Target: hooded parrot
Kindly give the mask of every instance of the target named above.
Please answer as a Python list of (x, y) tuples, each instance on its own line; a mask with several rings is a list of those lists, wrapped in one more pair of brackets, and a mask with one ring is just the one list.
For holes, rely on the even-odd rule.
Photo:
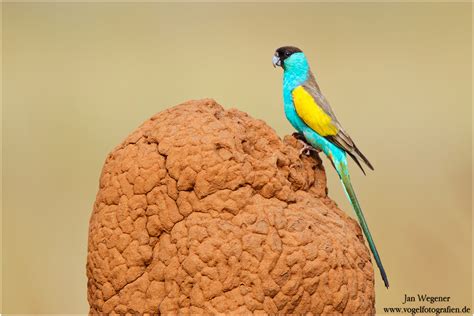
[(352, 158), (365, 174), (364, 170), (359, 160), (362, 160), (371, 170), (375, 169), (358, 148), (336, 117), (327, 100), (322, 93), (317, 83), (304, 53), (298, 48), (290, 46), (285, 46), (277, 49), (273, 57), (273, 65), (283, 68), (283, 97), (285, 114), (290, 123), (298, 132), (298, 136), (304, 140), (303, 152), (310, 150), (323, 151), (331, 162), (339, 176), (345, 192), (356, 214), (379, 270), (385, 286), (389, 288), (389, 282), (378, 252), (350, 180), (346, 154)]

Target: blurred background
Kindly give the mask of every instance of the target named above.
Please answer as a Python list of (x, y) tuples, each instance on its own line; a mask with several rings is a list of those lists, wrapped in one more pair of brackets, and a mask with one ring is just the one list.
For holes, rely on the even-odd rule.
[[(383, 307), (401, 306), (405, 295), (451, 296), (450, 306), (470, 305), (472, 296), (471, 133), (471, 33), (471, 3), (243, 3), (239, 4), (93, 3), (3, 3), (3, 115), (2, 119), (3, 161), (3, 205), (2, 231), (3, 313), (88, 313), (85, 265), (86, 261), (88, 224), (103, 163), (107, 154), (141, 123), (155, 113), (189, 99), (214, 98), (226, 108), (235, 107), (265, 121), (282, 136), (294, 132), (284, 116), (281, 89), (282, 72), (270, 64), (275, 48), (290, 44), (305, 50), (319, 84), (342, 123), (376, 168), (365, 177), (352, 163), (352, 178), (391, 282), (391, 288), (386, 291), (376, 270), (376, 299), (378, 312), (383, 314)], [(328, 161), (323, 158), (329, 178), (329, 194), (350, 216), (354, 214)]]

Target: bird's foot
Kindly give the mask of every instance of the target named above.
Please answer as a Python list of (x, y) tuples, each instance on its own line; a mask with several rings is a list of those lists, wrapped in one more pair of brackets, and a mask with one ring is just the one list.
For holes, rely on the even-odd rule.
[(312, 151), (313, 152), (318, 153), (322, 151), (318, 148), (316, 148), (307, 143), (307, 142), (303, 134), (298, 132), (295, 132), (291, 135), (294, 137), (303, 145), (303, 147), (300, 151), (299, 153), (300, 157), (302, 155), (311, 156)]
[(309, 145), (306, 141), (299, 139), (298, 140), (303, 146), (300, 151), (299, 153), (300, 157), (302, 155), (311, 156), (312, 151), (313, 152), (318, 153), (322, 150), (312, 147), (314, 146)]

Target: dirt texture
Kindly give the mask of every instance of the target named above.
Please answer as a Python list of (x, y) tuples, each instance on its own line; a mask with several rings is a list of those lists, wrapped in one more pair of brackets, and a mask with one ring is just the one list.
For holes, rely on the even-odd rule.
[(375, 301), (373, 267), (358, 224), (341, 210), (327, 196), (325, 171), (317, 154), (313, 157), (299, 156), (301, 145), (292, 135), (282, 139), (265, 123), (235, 109), (225, 110), (212, 99), (186, 102), (157, 114), (143, 124), (108, 155), (100, 179), (100, 186), (90, 221), (87, 266), (89, 313), (240, 314), (258, 313), (373, 314)]

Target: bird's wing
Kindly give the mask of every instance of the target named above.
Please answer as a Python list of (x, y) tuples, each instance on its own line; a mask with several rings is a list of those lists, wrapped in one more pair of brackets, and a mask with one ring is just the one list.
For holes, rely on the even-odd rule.
[(330, 115), (319, 105), (315, 99), (307, 90), (304, 86), (300, 85), (292, 91), (292, 96), (296, 111), (299, 117), (311, 128), (321, 136), (326, 136), (335, 135), (338, 133), (338, 129)]
[(366, 157), (362, 154), (350, 137), (339, 122), (331, 108), (329, 103), (321, 92), (311, 72), (308, 80), (302, 85), (294, 89), (292, 93), (293, 99), (297, 113), (304, 122), (315, 131), (322, 136), (326, 137), (328, 140), (348, 153), (365, 173), (357, 158), (358, 155), (372, 171), (373, 167)]

